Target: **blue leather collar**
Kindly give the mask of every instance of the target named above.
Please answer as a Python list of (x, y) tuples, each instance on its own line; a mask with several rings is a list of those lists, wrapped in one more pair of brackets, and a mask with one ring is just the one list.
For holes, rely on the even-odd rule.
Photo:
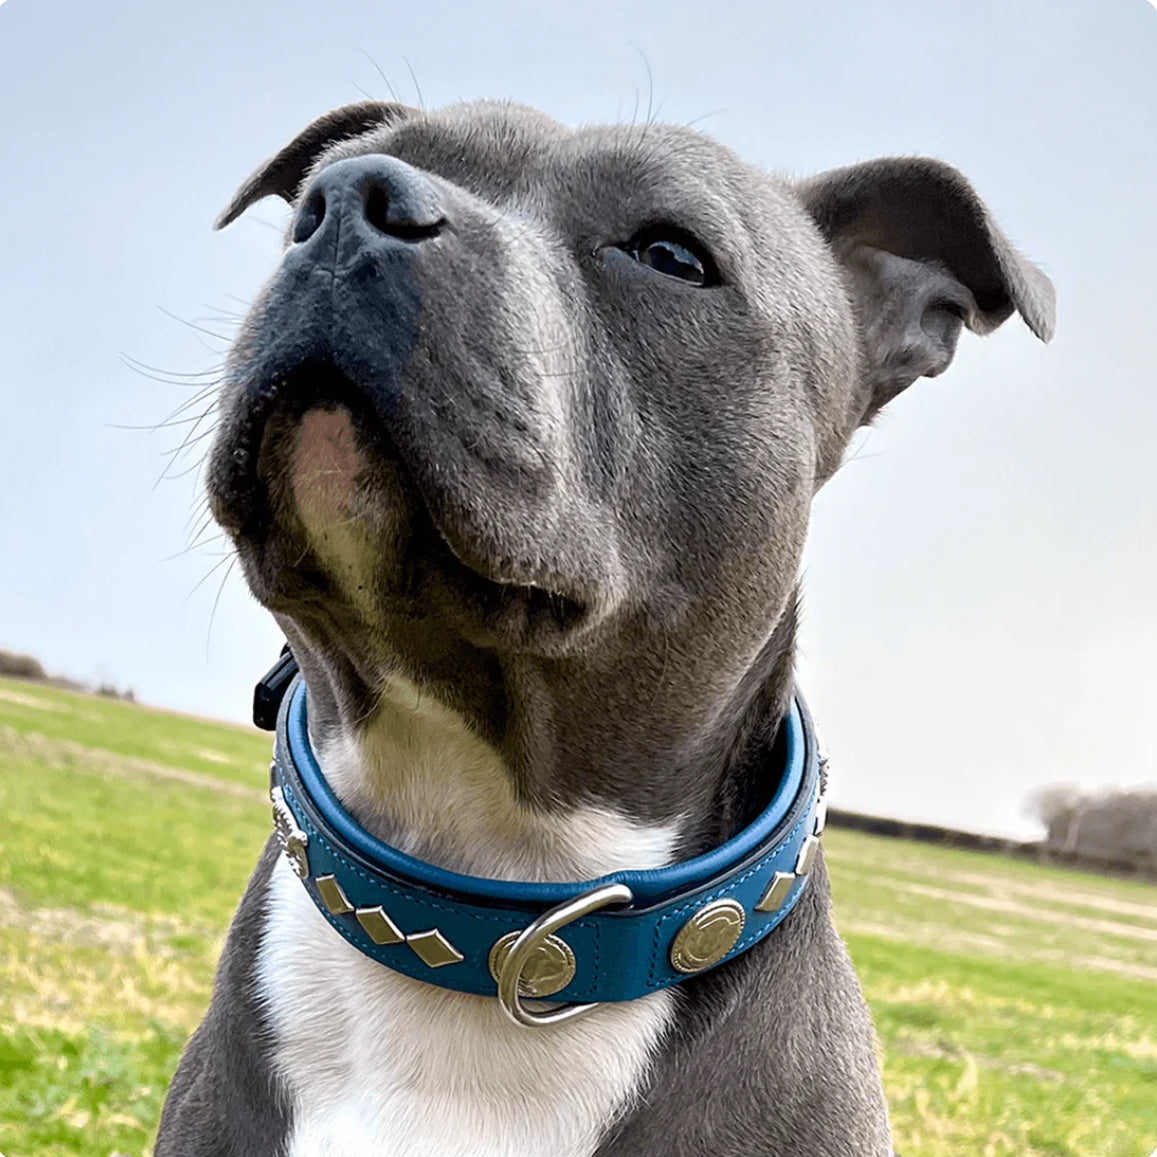
[[(657, 870), (623, 871), (583, 884), (513, 882), (461, 875), (416, 859), (371, 836), (342, 806), (321, 773), (308, 739), (306, 688), (299, 676), (280, 702), (271, 775), (275, 828), (284, 851), (320, 913), (341, 936), (370, 958), (415, 979), (465, 993), (495, 997), (503, 958), (500, 940), (525, 961), (512, 981), (522, 996), (542, 996), (558, 1002), (629, 1001), (670, 986), (745, 951), (768, 935), (790, 912), (806, 886), (825, 821), (825, 774), (807, 708), (797, 693), (774, 750), (783, 767), (774, 797), (760, 817), (726, 843), (700, 856)], [(550, 926), (553, 935), (535, 933), (535, 943), (509, 947), (523, 931), (556, 908), (593, 893), (620, 902)]]

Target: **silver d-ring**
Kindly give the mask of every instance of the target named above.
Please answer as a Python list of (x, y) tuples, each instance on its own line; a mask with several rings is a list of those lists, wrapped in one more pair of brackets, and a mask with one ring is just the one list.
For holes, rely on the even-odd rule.
[(523, 969), (533, 953), (547, 937), (574, 920), (613, 904), (630, 903), (634, 895), (628, 885), (616, 883), (601, 886), (553, 908), (527, 926), (514, 942), (502, 964), (498, 977), (498, 1000), (503, 1010), (514, 1023), (528, 1027), (540, 1027), (559, 1023), (587, 1013), (599, 1007), (598, 1003), (572, 1003), (542, 1012), (532, 1012), (522, 1005), (519, 990), (519, 983)]

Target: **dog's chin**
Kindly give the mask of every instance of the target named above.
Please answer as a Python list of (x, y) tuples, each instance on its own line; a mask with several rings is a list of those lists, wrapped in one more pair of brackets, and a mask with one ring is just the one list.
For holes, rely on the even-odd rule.
[(313, 615), (326, 602), (339, 613), (356, 615), (362, 627), (389, 632), (392, 622), (424, 619), (474, 645), (555, 654), (564, 653), (591, 631), (599, 599), (578, 581), (544, 582), (509, 544), (482, 541), (472, 530), (478, 518), (455, 519), (446, 502), (424, 496), (377, 415), (348, 384), (330, 382), (324, 394), (313, 384), (307, 395), (286, 391), (258, 422), (254, 414), (237, 424), (234, 437), (215, 447), (210, 492), (215, 514), (235, 542), (251, 592), (269, 610), (292, 617), (307, 606)]

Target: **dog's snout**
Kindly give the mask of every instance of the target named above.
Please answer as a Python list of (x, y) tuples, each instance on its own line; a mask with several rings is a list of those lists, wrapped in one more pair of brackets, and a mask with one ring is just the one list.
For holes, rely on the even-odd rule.
[(442, 202), (434, 183), (420, 171), (396, 158), (384, 155), (372, 155), (340, 161), (326, 167), (314, 178), (303, 196), (294, 221), (292, 237), (294, 243), (304, 243), (329, 230), (353, 226), (367, 241), (391, 238), (413, 243), (437, 236), (446, 222)]

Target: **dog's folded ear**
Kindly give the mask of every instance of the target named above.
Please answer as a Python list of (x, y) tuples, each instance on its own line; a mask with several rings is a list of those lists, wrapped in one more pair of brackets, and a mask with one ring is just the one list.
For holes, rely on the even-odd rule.
[(846, 281), (860, 324), (867, 375), (864, 421), (918, 377), (939, 375), (950, 364), (962, 324), (980, 335), (992, 331), (1017, 310), (1035, 336), (1048, 342), (1054, 331), (1055, 293), (1048, 276), (1018, 253), (996, 225), (969, 182), (956, 169), (935, 160), (920, 158), (885, 158), (823, 173), (796, 186), (802, 201), (845, 269)]
[(392, 102), (365, 101), (347, 105), (327, 113), (310, 124), (280, 150), (256, 169), (242, 184), (214, 223), (214, 229), (219, 230), (230, 224), (251, 205), (267, 196), (276, 195), (292, 203), (307, 172), (325, 149), (335, 142), (361, 135), (379, 126), (400, 119), (412, 112), (407, 106)]

